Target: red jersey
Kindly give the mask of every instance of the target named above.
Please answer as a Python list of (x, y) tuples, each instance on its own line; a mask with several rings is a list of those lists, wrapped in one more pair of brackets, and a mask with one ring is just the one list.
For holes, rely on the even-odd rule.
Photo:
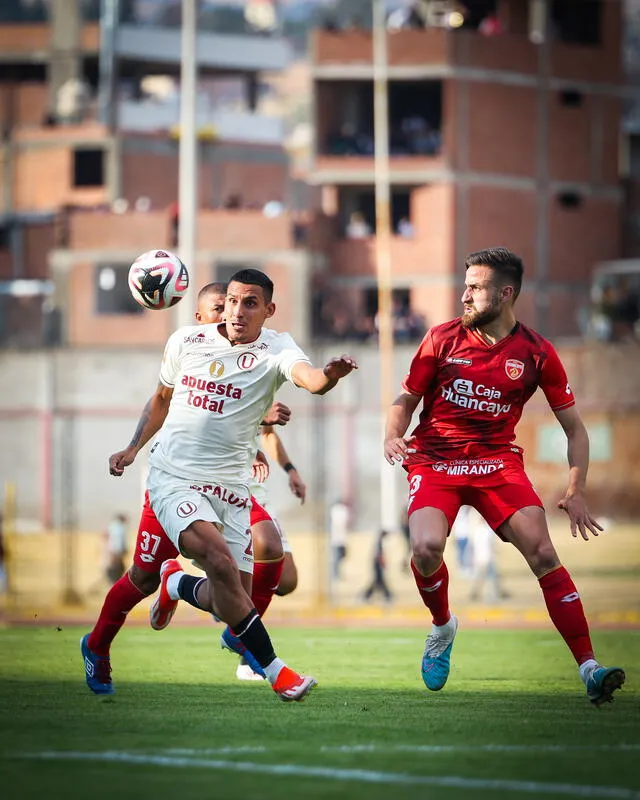
[(518, 323), (509, 335), (493, 345), (486, 342), (476, 330), (464, 328), (459, 319), (430, 328), (422, 341), (402, 385), (405, 391), (424, 398), (418, 426), (414, 429), (416, 453), (409, 457), (406, 466), (455, 459), (483, 459), (503, 456), (505, 450), (520, 454), (522, 450), (514, 445), (515, 427), (521, 416), (525, 404), (538, 387), (542, 389), (553, 411), (571, 407), (575, 402), (564, 368), (552, 344), (532, 329)]

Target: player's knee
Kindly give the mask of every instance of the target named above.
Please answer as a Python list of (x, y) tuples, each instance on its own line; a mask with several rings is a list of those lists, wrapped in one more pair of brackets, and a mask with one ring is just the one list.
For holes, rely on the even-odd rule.
[(128, 571), (129, 577), (132, 583), (140, 592), (146, 596), (153, 594), (157, 589), (160, 583), (160, 577), (158, 572), (146, 572), (135, 564), (133, 564)]
[(283, 552), (282, 541), (277, 529), (273, 523), (263, 521), (252, 527), (252, 538), (254, 557), (260, 561), (276, 560), (283, 557)]
[(232, 581), (237, 569), (233, 556), (229, 553), (222, 550), (214, 545), (205, 548), (202, 556), (199, 560), (207, 575), (215, 585), (219, 583), (227, 585)]
[(414, 540), (412, 549), (413, 561), (423, 574), (427, 574), (422, 571), (425, 569), (435, 568), (442, 560), (444, 552), (443, 546), (438, 542), (424, 538)]
[(550, 541), (546, 541), (538, 544), (528, 560), (532, 571), (537, 575), (543, 574), (559, 566), (560, 562), (554, 547)]

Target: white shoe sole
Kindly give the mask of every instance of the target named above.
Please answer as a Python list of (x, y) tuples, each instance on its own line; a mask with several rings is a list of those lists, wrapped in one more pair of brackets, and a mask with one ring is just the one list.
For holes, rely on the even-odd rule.
[(318, 683), (313, 677), (305, 677), (302, 682), (303, 683), (293, 689), (277, 693), (281, 700), (285, 702), (302, 701)]

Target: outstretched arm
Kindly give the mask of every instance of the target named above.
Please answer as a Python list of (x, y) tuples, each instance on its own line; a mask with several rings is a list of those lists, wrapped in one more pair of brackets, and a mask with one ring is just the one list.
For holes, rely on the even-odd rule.
[(297, 470), (290, 460), (289, 456), (282, 441), (276, 431), (270, 426), (263, 426), (261, 430), (262, 438), (262, 443), (269, 456), (273, 459), (287, 472), (289, 487), (292, 493), (304, 503), (306, 496), (306, 485), (300, 476)]
[(405, 392), (398, 396), (389, 409), (387, 416), (384, 445), (384, 454), (387, 461), (391, 464), (403, 462), (411, 451), (410, 445), (414, 437), (404, 437), (414, 412), (420, 402), (421, 398), (415, 395)]
[(112, 476), (121, 476), (125, 468), (133, 462), (137, 454), (144, 446), (160, 429), (167, 415), (172, 395), (174, 390), (160, 383), (154, 394), (146, 404), (140, 418), (135, 432), (129, 444), (125, 449), (114, 454), (109, 459), (109, 471)]
[(585, 499), (586, 479), (589, 463), (589, 440), (587, 431), (577, 409), (573, 406), (566, 409), (555, 411), (555, 415), (563, 428), (568, 440), (569, 483), (564, 497), (558, 503), (558, 507), (566, 512), (569, 516), (572, 536), (576, 537), (578, 530), (583, 540), (589, 540), (588, 531), (595, 536), (603, 529), (589, 513)]
[(301, 361), (293, 365), (292, 372), (293, 381), (297, 387), (305, 388), (311, 393), (321, 395), (326, 393), (336, 386), (339, 380), (358, 368), (354, 359), (346, 355), (329, 360), (323, 369), (313, 367), (308, 363)]

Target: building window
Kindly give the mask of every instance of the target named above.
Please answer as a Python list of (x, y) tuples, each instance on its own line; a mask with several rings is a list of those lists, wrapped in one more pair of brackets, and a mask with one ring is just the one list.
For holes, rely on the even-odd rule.
[(582, 106), (583, 97), (582, 93), (577, 90), (567, 89), (560, 92), (560, 100), (562, 105), (566, 107), (571, 107), (573, 108)]
[(552, 36), (560, 41), (573, 44), (596, 45), (601, 44), (602, 30), (602, 0), (583, 0), (579, 2), (572, 0), (553, 0), (550, 9), (550, 26)]
[(100, 315), (105, 314), (134, 314), (143, 312), (143, 308), (135, 302), (129, 289), (128, 282), (128, 276), (130, 265), (116, 264), (100, 264), (95, 267), (94, 280), (96, 304), (96, 313)]
[(83, 148), (74, 150), (73, 175), (73, 187), (100, 187), (105, 185), (104, 171), (105, 151), (101, 148)]
[(582, 204), (582, 198), (580, 194), (574, 191), (562, 191), (557, 196), (557, 200), (559, 204), (563, 209), (570, 210), (578, 209)]

